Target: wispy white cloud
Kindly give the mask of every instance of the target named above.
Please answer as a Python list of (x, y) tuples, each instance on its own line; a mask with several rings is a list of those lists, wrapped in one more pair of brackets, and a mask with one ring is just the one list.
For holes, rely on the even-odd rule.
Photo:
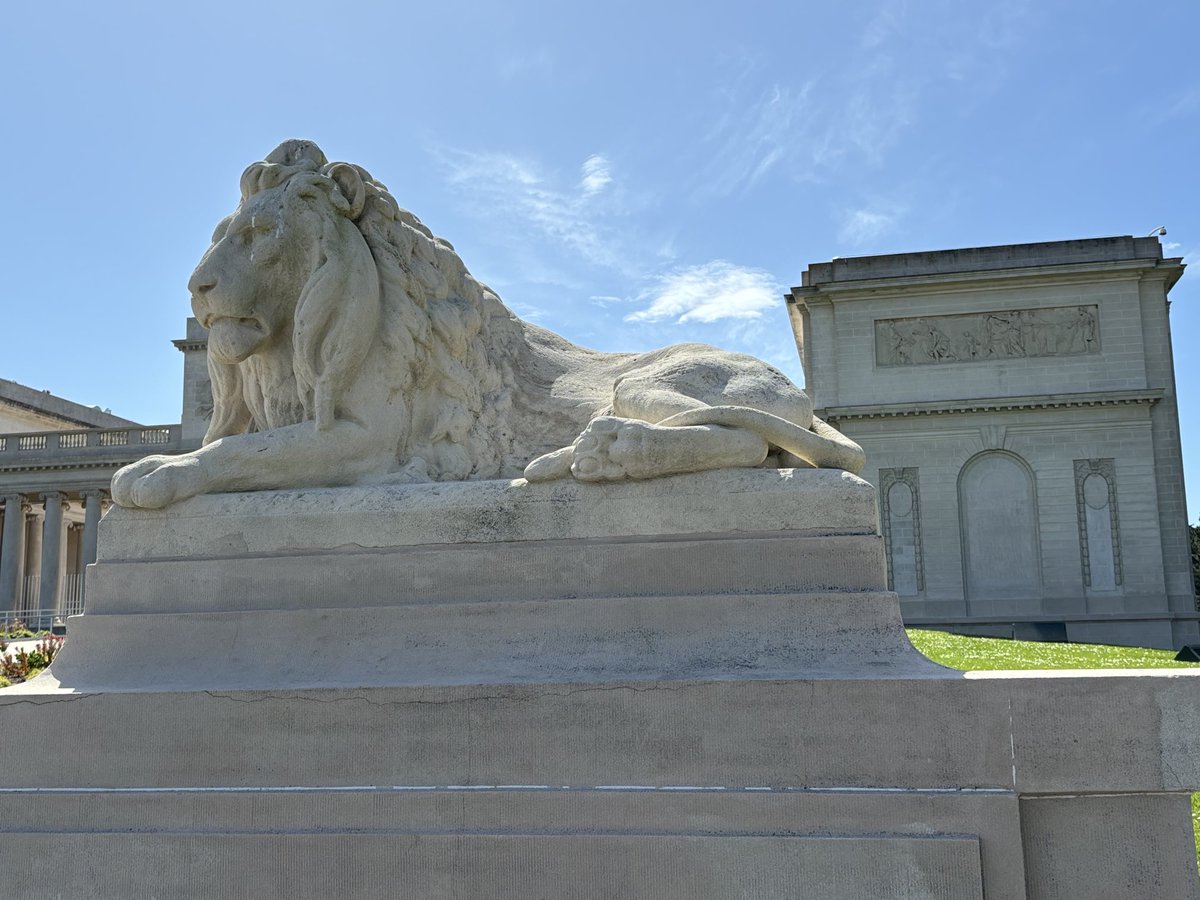
[(440, 156), (440, 161), (447, 166), (447, 178), (451, 185), (458, 186), (486, 181), (496, 184), (512, 184), (533, 188), (541, 179), (530, 164), (513, 156), (497, 153), (477, 153), (466, 151), (448, 150)]
[(612, 182), (608, 161), (599, 154), (588, 157), (581, 166), (583, 181), (571, 187), (532, 161), (499, 152), (479, 152), (445, 147), (433, 150), (446, 172), (446, 179), (480, 218), (501, 218), (512, 238), (527, 241), (532, 238), (540, 242), (549, 241), (592, 264), (622, 270), (627, 268), (618, 231), (607, 222), (609, 209), (601, 210), (596, 207), (597, 194)]
[(855, 245), (861, 245), (893, 230), (906, 211), (905, 207), (891, 203), (874, 203), (861, 208), (844, 210), (840, 215), (841, 223), (838, 234), (839, 241)]
[(874, 165), (882, 165), (888, 152), (898, 143), (901, 133), (914, 121), (917, 93), (917, 89), (900, 82), (884, 85), (865, 86), (851, 97), (837, 123), (843, 142), (856, 150), (862, 159)]
[(585, 196), (590, 196), (597, 193), (612, 182), (609, 161), (602, 155), (596, 154), (587, 158), (581, 166), (581, 172), (582, 176), (580, 184)]
[(887, 214), (867, 209), (850, 211), (846, 216), (838, 235), (840, 240), (851, 243), (858, 244), (875, 237), (887, 230), (894, 220)]
[(748, 105), (745, 97), (727, 96), (728, 109), (724, 110), (707, 138), (715, 150), (703, 176), (703, 193), (720, 196), (747, 191), (787, 159), (793, 148), (796, 127), (809, 103), (809, 92), (814, 82), (808, 82), (796, 90), (774, 84)]
[[(1020, 46), (1036, 28), (1038, 12), (1030, 0), (1002, 0), (981, 17), (957, 15), (951, 0), (940, 0), (942, 27), (929, 28), (928, 10), (902, 0), (877, 0), (864, 15), (857, 42), (852, 42), (833, 73), (796, 68), (801, 77), (790, 80), (766, 60), (735, 56), (718, 72), (710, 106), (709, 123), (697, 145), (708, 161), (698, 166), (700, 195), (727, 196), (742, 193), (780, 174), (799, 181), (826, 180), (852, 168), (884, 168), (900, 144), (928, 117), (950, 101), (962, 107), (985, 102), (1008, 78)], [(1179, 99), (1180, 109), (1191, 102), (1185, 92)]]
[(679, 323), (697, 322), (710, 323), (720, 320), (759, 319), (765, 310), (779, 305), (782, 289), (769, 274), (761, 270), (739, 266), (723, 260), (714, 260), (707, 263), (678, 270), (656, 277), (652, 285), (640, 293), (637, 300), (646, 306), (626, 316), (625, 320), (631, 322), (660, 322), (669, 320)]

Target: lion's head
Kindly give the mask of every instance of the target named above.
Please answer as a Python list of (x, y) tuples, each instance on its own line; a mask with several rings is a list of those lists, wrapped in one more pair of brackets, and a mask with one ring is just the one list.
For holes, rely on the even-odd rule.
[[(489, 317), (510, 314), (489, 291), (471, 277), (449, 243), (438, 239), (362, 168), (348, 163), (331, 163), (312, 141), (288, 141), (243, 173), (239, 207), (216, 227), (212, 243), (189, 281), (194, 313), (209, 332), (209, 362), (215, 408), (205, 443), (252, 428), (264, 430), (309, 420), (324, 431), (339, 417), (355, 415), (345, 405), (367, 357), (377, 351), (388, 359), (385, 390), (403, 399), (396, 459), (416, 462), (418, 477), (461, 478), (495, 469), (499, 448), (485, 449), (490, 441), (475, 439), (496, 402), (501, 380), (488, 358), (485, 334)], [(263, 400), (245, 386), (255, 359), (272, 353), (289, 357), (294, 383), (293, 396)]]

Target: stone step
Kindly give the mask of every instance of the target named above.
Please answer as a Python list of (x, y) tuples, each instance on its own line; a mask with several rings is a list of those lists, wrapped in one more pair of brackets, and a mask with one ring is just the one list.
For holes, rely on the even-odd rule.
[(971, 900), (983, 897), (978, 838), (969, 835), (836, 837), (832, 836), (554, 835), (432, 834), (397, 835), (233, 834), (4, 834), (6, 898), (47, 897), (127, 900), (132, 897), (317, 898), (321, 897), (522, 900), (737, 900), (818, 896), (825, 900), (860, 900), (865, 897), (904, 900)]
[(421, 545), (700, 535), (778, 531), (805, 535), (877, 533), (874, 487), (861, 479), (838, 470), (738, 469), (698, 473), (634, 482), (587, 484), (568, 480), (528, 485), (524, 480), (369, 486), (203, 495), (162, 510), (111, 509), (100, 524), (99, 561), (229, 557)]
[[(890, 677), (943, 671), (912, 648), (900, 624), (898, 601), (893, 593), (876, 591), (802, 594), (754, 594), (453, 602), (219, 612), (89, 614), (69, 619), (67, 644), (51, 668), (60, 685), (76, 690), (208, 690), (470, 684), (561, 683), (672, 679), (838, 677)], [(172, 596), (164, 595), (158, 608), (171, 608)]]
[(107, 832), (205, 834), (233, 833), (390, 834), (563, 834), (582, 833), (843, 835), (889, 834), (919, 836), (931, 833), (924, 823), (936, 818), (943, 833), (978, 833), (1002, 859), (1020, 861), (1016, 793), (1001, 789), (943, 791), (771, 788), (763, 786), (599, 786), (385, 785), (317, 789), (303, 786), (110, 789), (0, 789), (0, 818), (7, 831), (41, 831), (52, 827), (75, 834)]
[(808, 593), (824, 591), (887, 591), (883, 543), (877, 535), (798, 536), (790, 533), (736, 534), (701, 538), (560, 540), (411, 546), (376, 550), (132, 562), (108, 561), (89, 567), (87, 579), (88, 615), (356, 607), (517, 600), (750, 593)]

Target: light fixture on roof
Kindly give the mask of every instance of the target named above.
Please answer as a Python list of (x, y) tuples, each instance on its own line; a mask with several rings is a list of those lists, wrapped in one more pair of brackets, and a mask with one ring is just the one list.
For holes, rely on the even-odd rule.
[(1164, 236), (1167, 234), (1167, 230), (1165, 226), (1160, 226), (1155, 229), (1149, 233), (1148, 237)]

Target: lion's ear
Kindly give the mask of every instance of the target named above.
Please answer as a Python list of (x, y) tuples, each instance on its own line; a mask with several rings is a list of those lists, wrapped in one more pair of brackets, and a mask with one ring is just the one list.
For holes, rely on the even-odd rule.
[(347, 210), (342, 210), (343, 214), (353, 221), (361, 215), (365, 204), (366, 196), (366, 190), (361, 173), (355, 166), (345, 163), (335, 163), (328, 167), (325, 174), (333, 180), (342, 196), (348, 205)]
[(241, 195), (243, 202), (253, 194), (276, 187), (286, 181), (294, 170), (278, 164), (267, 162), (258, 162), (252, 164), (244, 171), (240, 181)]

